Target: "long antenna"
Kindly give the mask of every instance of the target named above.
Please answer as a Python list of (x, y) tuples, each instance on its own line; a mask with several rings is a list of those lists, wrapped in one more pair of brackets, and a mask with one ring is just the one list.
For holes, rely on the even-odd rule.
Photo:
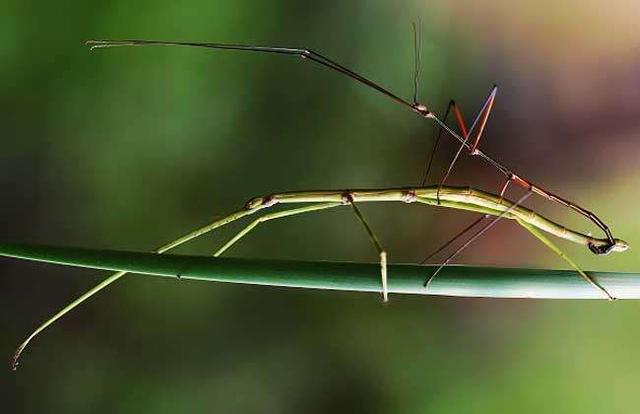
[(418, 104), (418, 99), (419, 81), (421, 69), (421, 33), (420, 35), (421, 22), (419, 18), (418, 21), (412, 23), (414, 38), (414, 91), (413, 100), (414, 104)]

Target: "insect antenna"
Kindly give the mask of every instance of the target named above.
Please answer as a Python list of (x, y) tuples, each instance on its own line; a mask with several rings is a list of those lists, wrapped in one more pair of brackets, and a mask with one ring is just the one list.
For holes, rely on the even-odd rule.
[(421, 20), (419, 19), (412, 23), (414, 38), (414, 88), (413, 101), (414, 105), (418, 105), (418, 100), (419, 80), (421, 69), (421, 35), (420, 31), (421, 27)]

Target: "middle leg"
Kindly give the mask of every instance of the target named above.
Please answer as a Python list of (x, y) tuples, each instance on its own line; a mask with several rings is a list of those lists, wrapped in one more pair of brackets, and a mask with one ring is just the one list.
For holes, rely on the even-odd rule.
[(387, 266), (387, 253), (383, 248), (377, 237), (363, 215), (350, 194), (345, 194), (344, 198), (345, 202), (351, 205), (356, 216), (364, 227), (372, 243), (378, 252), (379, 253), (381, 270), (381, 277), (383, 301), (388, 302)]
[(309, 212), (323, 210), (344, 205), (342, 204), (344, 203), (335, 202), (331, 203), (320, 203), (293, 209), (280, 211), (262, 216), (252, 222), (216, 251), (213, 255), (214, 257), (218, 257), (251, 231), (260, 224), (272, 220), (292, 216)]

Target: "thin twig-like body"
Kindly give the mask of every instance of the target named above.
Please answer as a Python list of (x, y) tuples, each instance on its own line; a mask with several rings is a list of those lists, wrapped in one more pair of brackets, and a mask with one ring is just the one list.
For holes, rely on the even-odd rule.
[[(451, 208), (480, 212), (497, 216), (509, 209), (513, 203), (499, 196), (469, 187), (441, 187), (439, 192), (439, 186), (428, 186), (419, 188), (408, 188), (404, 187), (385, 189), (337, 190), (290, 192), (281, 193), (254, 199), (246, 205), (250, 208), (262, 208), (276, 204), (301, 203), (343, 202), (346, 194), (350, 195), (354, 201), (359, 203), (370, 202), (402, 202), (409, 203), (416, 202), (438, 206), (438, 191), (441, 206)], [(569, 241), (587, 246), (591, 245), (602, 246), (608, 243), (608, 238), (596, 238), (567, 228), (546, 218), (523, 206), (517, 206), (504, 217), (508, 219), (518, 219), (552, 235)], [(612, 251), (625, 251), (629, 245), (616, 238)]]
[[(587, 246), (593, 245), (597, 246), (609, 244), (608, 239), (599, 239), (565, 227), (546, 218), (525, 207), (517, 205), (499, 196), (469, 187), (450, 187), (428, 186), (430, 187), (348, 190), (322, 190), (279, 193), (252, 199), (241, 209), (223, 218), (206, 225), (156, 249), (154, 253), (161, 254), (214, 230), (278, 204), (315, 204), (310, 206), (263, 216), (228, 242), (216, 253), (216, 257), (230, 247), (259, 223), (271, 219), (287, 217), (297, 213), (302, 213), (349, 205), (353, 203), (388, 202), (417, 203), (482, 213), (514, 220), (528, 230), (535, 229), (575, 243)], [(107, 278), (99, 284), (69, 304), (40, 326), (20, 345), (14, 356), (12, 364), (16, 368), (19, 356), (33, 338), (47, 327), (90, 297), (126, 274), (126, 272), (117, 272)], [(628, 247), (627, 243), (616, 238), (612, 251), (625, 251)], [(569, 258), (569, 262), (578, 272), (584, 273)]]

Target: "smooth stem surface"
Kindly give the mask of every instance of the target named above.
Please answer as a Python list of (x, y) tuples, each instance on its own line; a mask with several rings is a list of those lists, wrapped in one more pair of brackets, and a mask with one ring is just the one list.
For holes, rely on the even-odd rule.
[[(142, 274), (221, 282), (322, 289), (369, 292), (380, 292), (380, 269), (378, 263), (322, 262), (284, 261), (229, 258), (216, 258), (201, 256), (165, 255), (132, 252), (14, 244), (0, 244), (0, 256), (104, 270), (121, 271)], [(393, 264), (388, 266), (388, 289), (389, 293), (504, 298), (606, 299), (601, 292), (583, 280), (577, 272), (566, 270), (452, 266), (447, 266), (426, 290), (423, 285), (426, 275), (433, 271), (434, 266), (423, 265)], [(620, 299), (640, 299), (640, 273), (604, 272), (587, 272), (591, 277)]]

